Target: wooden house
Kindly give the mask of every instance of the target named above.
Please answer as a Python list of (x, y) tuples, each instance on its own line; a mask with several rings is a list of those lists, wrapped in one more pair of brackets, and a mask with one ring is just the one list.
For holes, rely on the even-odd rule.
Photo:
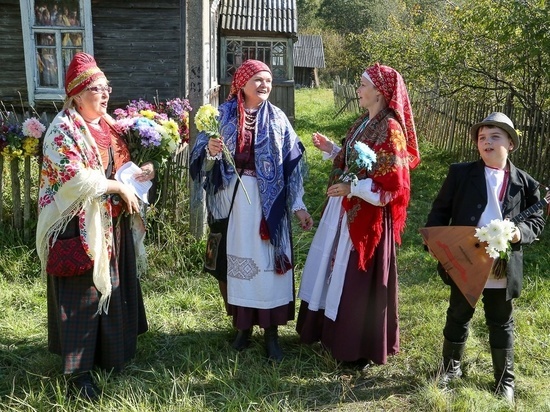
[(110, 101), (110, 109), (127, 104), (129, 100), (141, 98), (148, 99), (189, 98), (192, 106), (217, 102), (217, 70), (215, 56), (217, 49), (216, 27), (218, 16), (219, 0), (11, 0), (0, 0), (0, 53), (2, 57), (0, 83), (0, 100), (6, 105), (31, 105), (39, 110), (56, 111), (61, 107), (64, 96), (64, 77), (67, 65), (76, 51), (84, 51), (94, 55), (100, 68), (104, 71), (113, 88)]
[(269, 100), (284, 111), (292, 122), (294, 118), (294, 75), (293, 46), (297, 36), (297, 11), (296, 0), (222, 0), (220, 8), (219, 39), (220, 44), (219, 63), (220, 100), (228, 95), (233, 74), (243, 61), (250, 59), (262, 60), (271, 68), (273, 76), (273, 88)]
[(293, 53), (294, 57), (294, 75), (296, 87), (319, 87), (319, 82), (318, 69), (325, 68), (325, 62), (322, 38), (320, 35), (303, 35), (299, 34), (297, 42), (294, 45)]

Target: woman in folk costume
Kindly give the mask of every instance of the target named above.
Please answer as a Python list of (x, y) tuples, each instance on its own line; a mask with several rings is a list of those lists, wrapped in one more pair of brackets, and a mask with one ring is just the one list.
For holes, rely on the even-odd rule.
[[(278, 327), (293, 319), (295, 295), (291, 235), (291, 215), (296, 215), (303, 229), (311, 229), (312, 220), (302, 200), (303, 188), (301, 160), (305, 149), (282, 111), (267, 100), (272, 88), (272, 75), (268, 66), (261, 61), (247, 60), (235, 72), (228, 100), (219, 107), (220, 139), (210, 138), (203, 132), (199, 134), (191, 154), (191, 175), (200, 194), (200, 184), (206, 191), (206, 203), (209, 216), (218, 219), (229, 216), (227, 235), (227, 275), (217, 276), (228, 314), (233, 317), (233, 325), (239, 330), (233, 346), (237, 351), (249, 347), (253, 326), (258, 325), (265, 330), (264, 336), (268, 358), (279, 362), (283, 356), (278, 340)], [(223, 144), (232, 153), (237, 171), (222, 156)], [(242, 177), (240, 182), (237, 173)]]
[[(93, 57), (84, 53), (76, 53), (67, 70), (65, 82), (66, 98), (64, 108), (53, 120), (44, 139), (38, 206), (39, 210), (36, 243), (43, 272), (47, 272), (48, 314), (48, 338), (49, 350), (62, 356), (64, 374), (70, 375), (70, 395), (78, 395), (93, 401), (100, 395), (90, 373), (94, 365), (109, 369), (120, 370), (136, 353), (137, 336), (147, 330), (147, 325), (138, 274), (145, 264), (143, 243), (144, 225), (139, 213), (138, 200), (131, 187), (113, 179), (117, 169), (131, 158), (123, 137), (112, 126), (112, 119), (106, 113), (111, 89), (104, 74), (98, 67)], [(84, 250), (86, 259), (93, 261), (92, 267), (79, 276), (69, 276), (60, 269), (55, 273), (51, 273), (50, 259), (59, 258), (51, 250), (58, 241), (78, 238), (78, 250)], [(142, 181), (154, 178), (153, 164), (146, 163), (135, 179)], [(67, 268), (79, 251), (75, 248), (61, 264)]]
[(363, 169), (357, 174), (358, 180), (344, 183), (331, 178), (327, 192), (328, 200), (308, 255), (303, 272), (299, 295), (302, 301), (297, 322), (297, 330), (303, 343), (312, 343), (319, 340), (335, 359), (344, 362), (352, 362), (362, 367), (371, 362), (385, 364), (388, 356), (397, 353), (399, 349), (397, 269), (395, 244), (400, 243), (410, 196), (410, 181), (409, 172), (420, 160), (413, 117), (407, 91), (401, 75), (392, 68), (376, 64), (364, 71), (357, 92), (360, 106), (368, 110), (351, 127), (341, 148), (320, 133), (313, 134), (313, 144), (324, 152), (325, 159), (333, 159), (334, 170), (347, 170), (357, 157), (354, 146), (357, 141), (368, 145), (377, 155), (371, 170)]

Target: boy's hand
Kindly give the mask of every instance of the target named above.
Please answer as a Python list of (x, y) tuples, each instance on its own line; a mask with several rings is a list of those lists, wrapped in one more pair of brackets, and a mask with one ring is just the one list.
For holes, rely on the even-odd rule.
[(511, 244), (512, 243), (518, 243), (521, 239), (521, 233), (519, 229), (520, 228), (514, 227), (512, 234)]

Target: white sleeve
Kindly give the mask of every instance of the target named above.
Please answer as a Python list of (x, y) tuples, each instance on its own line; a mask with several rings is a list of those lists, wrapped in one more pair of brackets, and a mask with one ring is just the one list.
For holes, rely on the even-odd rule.
[(332, 149), (330, 153), (324, 152), (323, 150), (323, 160), (333, 160), (337, 155), (340, 152), (341, 148), (333, 142), (331, 140), (332, 145)]
[(360, 198), (376, 206), (384, 206), (384, 203), (382, 203), (380, 197), (380, 193), (372, 192), (372, 179), (368, 178), (363, 180), (357, 180), (351, 183), (351, 191), (348, 197), (355, 196)]
[(304, 194), (304, 190), (303, 186), (301, 187), (300, 187), (297, 194), (293, 205), (292, 206), (292, 213), (294, 213), (299, 210), (304, 210), (308, 211), (302, 199)]

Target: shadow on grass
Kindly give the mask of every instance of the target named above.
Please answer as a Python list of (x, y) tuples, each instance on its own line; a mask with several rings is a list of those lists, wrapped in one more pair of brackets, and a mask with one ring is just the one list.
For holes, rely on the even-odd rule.
[[(269, 363), (266, 359), (262, 330), (255, 328), (250, 348), (242, 352), (235, 352), (230, 345), (235, 333), (232, 329), (212, 331), (192, 331), (170, 334), (153, 330), (139, 337), (137, 355), (121, 373), (99, 370), (93, 371), (106, 400), (137, 397), (140, 403), (146, 405), (150, 396), (155, 394), (157, 407), (168, 406), (172, 401), (167, 393), (176, 388), (189, 402), (198, 397), (206, 410), (231, 410), (253, 405), (264, 405), (275, 410), (283, 398), (288, 408), (293, 410), (319, 408), (323, 409), (331, 405), (382, 400), (398, 396), (408, 396), (418, 382), (413, 373), (405, 372), (391, 366), (373, 366), (365, 372), (351, 371), (340, 368), (337, 363), (317, 345), (301, 345), (290, 324), (281, 328), (280, 343), (286, 356), (280, 364)], [(0, 339), (0, 397), (6, 405), (44, 405), (59, 402), (60, 392), (63, 396), (66, 380), (62, 374), (60, 357), (50, 354), (41, 340), (12, 341)]]

